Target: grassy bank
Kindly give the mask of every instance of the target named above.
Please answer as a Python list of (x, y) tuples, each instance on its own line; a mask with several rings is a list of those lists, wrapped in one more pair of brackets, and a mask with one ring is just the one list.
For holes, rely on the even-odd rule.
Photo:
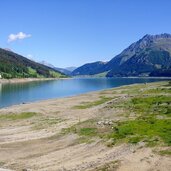
[[(112, 101), (117, 98), (113, 97), (100, 96), (101, 99), (93, 102), (89, 102), (83, 103), (73, 107), (76, 109), (84, 109), (91, 108), (95, 106), (99, 106), (109, 101), (110, 101), (109, 105), (104, 106), (112, 111), (122, 110), (121, 116), (127, 117), (123, 120), (116, 121), (116, 120), (107, 121), (99, 122), (102, 119), (99, 117), (81, 122), (69, 128), (63, 130), (63, 133), (72, 133), (77, 134), (81, 137), (87, 137), (90, 139), (97, 137), (102, 139), (107, 142), (111, 142), (107, 146), (112, 146), (119, 143), (130, 143), (135, 144), (140, 142), (144, 142), (148, 146), (159, 146), (163, 145), (167, 146), (171, 146), (171, 83), (167, 81), (167, 83), (151, 87), (152, 86), (148, 87), (148, 85), (139, 85), (135, 86), (125, 87), (118, 88), (119, 91), (115, 91), (103, 92), (103, 94), (109, 95), (113, 94), (116, 96), (123, 92), (125, 94), (124, 98), (123, 98), (112, 103)], [(169, 154), (171, 152), (166, 152)], [(111, 112), (111, 116), (113, 115)]]

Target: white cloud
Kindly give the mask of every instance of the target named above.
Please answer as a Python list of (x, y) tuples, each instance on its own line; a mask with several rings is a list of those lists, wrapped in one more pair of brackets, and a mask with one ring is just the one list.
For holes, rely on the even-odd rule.
[(31, 34), (26, 34), (22, 32), (20, 32), (16, 34), (10, 34), (8, 37), (8, 42), (10, 42), (23, 39), (31, 37)]

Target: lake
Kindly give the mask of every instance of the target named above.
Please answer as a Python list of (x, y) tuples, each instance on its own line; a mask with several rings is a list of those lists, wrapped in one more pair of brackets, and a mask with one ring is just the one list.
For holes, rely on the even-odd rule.
[[(100, 90), (115, 87), (137, 83), (143, 83), (147, 82), (162, 81), (158, 78), (76, 78), (72, 79), (61, 80), (39, 81), (23, 83), (3, 84), (0, 84), (0, 108), (9, 106), (17, 104), (32, 102), (41, 100), (71, 96), (80, 94), (88, 92)], [(161, 80), (166, 80), (165, 78)]]

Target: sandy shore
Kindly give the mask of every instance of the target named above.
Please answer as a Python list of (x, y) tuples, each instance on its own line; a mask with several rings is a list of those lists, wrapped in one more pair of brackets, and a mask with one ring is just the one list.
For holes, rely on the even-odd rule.
[(68, 78), (22, 78), (16, 79), (18, 78), (15, 78), (11, 79), (0, 79), (0, 83), (2, 84), (7, 83), (21, 83), (25, 82), (40, 81), (44, 81), (53, 80), (66, 79), (70, 79)]
[[(107, 142), (97, 137), (92, 137), (89, 139), (85, 139), (77, 134), (69, 133), (62, 134), (63, 129), (70, 128), (76, 124), (90, 124), (89, 121), (94, 120), (99, 121), (107, 119), (114, 121), (120, 121), (128, 119), (122, 108), (111, 108), (110, 106), (116, 103), (121, 103), (135, 95), (128, 95), (125, 91), (135, 88), (142, 91), (166, 84), (166, 83), (148, 83), (148, 86), (143, 84), (137, 85), (125, 86), (118, 88), (105, 90), (97, 92), (89, 93), (73, 97), (57, 99), (47, 100), (35, 103), (23, 104), (5, 108), (0, 110), (0, 168), (18, 171), (96, 171), (100, 171), (106, 168), (106, 171), (153, 171), (157, 170), (164, 171), (170, 171), (171, 165), (171, 158), (167, 156), (161, 156), (155, 153), (154, 152), (154, 148), (145, 147), (143, 143), (138, 143), (137, 145), (123, 144), (111, 147), (107, 146)], [(85, 108), (79, 108), (79, 105), (91, 104), (97, 101), (103, 97), (111, 99), (103, 103)], [(33, 113), (33, 116), (27, 118), (14, 116), (17, 114), (19, 115), (24, 112)], [(12, 119), (4, 117), (8, 115), (13, 115)], [(133, 115), (129, 117), (135, 117)]]

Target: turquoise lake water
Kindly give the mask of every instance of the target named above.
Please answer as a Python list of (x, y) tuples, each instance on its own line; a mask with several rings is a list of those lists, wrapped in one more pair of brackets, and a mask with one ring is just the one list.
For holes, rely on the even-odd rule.
[[(0, 84), (0, 108), (9, 106), (17, 104), (32, 102), (42, 100), (54, 98), (58, 98), (76, 95), (88, 92), (100, 90), (115, 87), (137, 83), (143, 83), (147, 82), (162, 81), (160, 80), (162, 79), (155, 78), (76, 78), (74, 79), (61, 80), (41, 81), (29, 82), (25, 83), (5, 84)], [(166, 80), (167, 79), (163, 79), (162, 80)]]

